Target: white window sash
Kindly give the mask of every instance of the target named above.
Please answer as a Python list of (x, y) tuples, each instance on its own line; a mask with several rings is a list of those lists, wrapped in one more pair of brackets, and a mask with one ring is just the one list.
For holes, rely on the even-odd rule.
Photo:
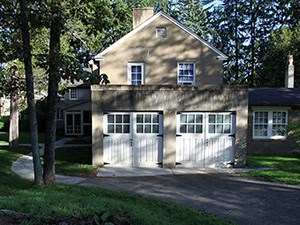
[(69, 89), (69, 100), (77, 100), (78, 98), (78, 94), (77, 89)]
[(145, 82), (145, 64), (143, 63), (128, 63), (127, 69), (128, 83), (129, 85), (133, 85), (132, 82), (132, 75), (131, 70), (132, 66), (141, 66), (141, 84), (142, 86)]
[[(196, 66), (195, 62), (178, 62), (177, 65), (177, 84), (180, 85), (194, 85), (196, 80)], [(193, 66), (193, 81), (191, 82), (186, 81), (186, 82), (179, 81), (179, 76), (183, 76), (181, 75), (179, 75), (180, 67), (181, 64), (192, 64)]]
[[(257, 109), (253, 111), (253, 118), (252, 123), (253, 121), (252, 129), (252, 133), (253, 139), (286, 139), (287, 137), (287, 135), (273, 135), (273, 125), (283, 125), (287, 127), (288, 123), (288, 110), (284, 109), (275, 109), (275, 108), (271, 110), (263, 109)], [(268, 114), (267, 134), (267, 136), (255, 136), (255, 125), (263, 125), (260, 123), (255, 123), (255, 113), (258, 112), (267, 112)], [(285, 125), (284, 123), (276, 124), (278, 123), (273, 123), (273, 112), (277, 112), (286, 113), (285, 121)]]

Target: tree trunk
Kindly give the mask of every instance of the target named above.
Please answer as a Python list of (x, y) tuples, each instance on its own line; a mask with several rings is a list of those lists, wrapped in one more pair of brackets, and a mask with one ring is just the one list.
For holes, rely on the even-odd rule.
[(53, 16), (50, 27), (50, 48), (49, 67), (48, 96), (47, 100), (48, 108), (46, 119), (45, 147), (44, 164), (44, 183), (47, 185), (51, 185), (55, 184), (55, 150), (56, 128), (56, 115), (58, 99), (58, 88), (59, 74), (60, 42), (60, 38), (62, 27), (61, 28), (62, 19), (61, 14), (60, 1), (55, 1), (51, 9), (52, 15)]
[(13, 90), (11, 93), (10, 98), (10, 117), (9, 136), (9, 148), (11, 148), (15, 149), (19, 147), (19, 116), (18, 97), (17, 92)]
[(29, 121), (31, 141), (31, 145), (33, 158), (34, 174), (34, 182), (36, 185), (43, 186), (43, 179), (41, 166), (40, 159), (40, 154), (38, 142), (38, 128), (37, 124), (36, 111), (34, 93), (34, 87), (31, 56), (30, 41), (29, 29), (28, 18), (29, 12), (27, 8), (26, 0), (19, 0), (20, 8), (20, 12), (22, 20), (21, 21), (21, 26), (23, 45), (24, 62), (26, 78), (26, 84), (27, 102), (29, 114)]

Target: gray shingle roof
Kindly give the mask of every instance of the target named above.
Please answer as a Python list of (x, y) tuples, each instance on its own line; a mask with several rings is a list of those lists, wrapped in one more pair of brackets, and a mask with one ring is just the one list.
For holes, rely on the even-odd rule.
[(249, 88), (249, 106), (300, 106), (300, 88)]

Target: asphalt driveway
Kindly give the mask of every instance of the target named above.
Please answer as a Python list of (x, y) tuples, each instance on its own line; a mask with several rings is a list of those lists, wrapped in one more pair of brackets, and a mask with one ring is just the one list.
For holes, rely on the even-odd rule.
[(173, 175), (149, 177), (129, 177), (107, 178), (94, 178), (83, 181), (80, 185), (89, 186), (94, 186), (112, 190), (124, 191), (149, 197), (153, 197), (173, 202), (198, 209), (218, 216), (225, 219), (236, 222), (242, 225), (300, 225), (300, 186), (293, 186), (277, 184), (265, 182), (259, 182), (239, 177), (238, 175), (210, 174), (199, 174), (197, 175)]

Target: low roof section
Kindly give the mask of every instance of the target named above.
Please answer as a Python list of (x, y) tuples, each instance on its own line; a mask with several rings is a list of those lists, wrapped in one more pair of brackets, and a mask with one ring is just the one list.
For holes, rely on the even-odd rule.
[(300, 106), (300, 88), (250, 88), (248, 89), (249, 97), (249, 106)]

